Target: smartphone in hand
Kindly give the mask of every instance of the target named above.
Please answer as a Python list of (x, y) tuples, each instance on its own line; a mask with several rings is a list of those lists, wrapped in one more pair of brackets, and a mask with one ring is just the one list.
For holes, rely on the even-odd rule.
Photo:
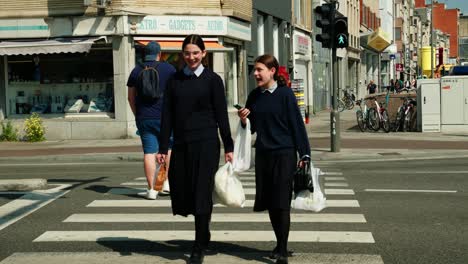
[(238, 104), (235, 104), (234, 107), (238, 110), (242, 109), (244, 107)]

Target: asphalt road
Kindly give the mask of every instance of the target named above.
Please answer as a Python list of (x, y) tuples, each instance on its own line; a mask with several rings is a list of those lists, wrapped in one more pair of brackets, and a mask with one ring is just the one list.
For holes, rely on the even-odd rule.
[[(327, 201), (358, 201), (358, 207), (338, 206), (324, 209), (320, 214), (329, 214), (363, 216), (365, 221), (338, 220), (304, 221), (292, 222), (291, 232), (305, 233), (309, 231), (356, 232), (371, 236), (374, 241), (326, 241), (327, 237), (319, 237), (314, 241), (289, 242), (289, 246), (298, 255), (290, 259), (290, 263), (315, 263), (319, 257), (329, 257), (329, 261), (319, 263), (380, 263), (379, 259), (388, 264), (415, 264), (468, 263), (468, 227), (466, 223), (468, 216), (468, 165), (464, 159), (449, 159), (445, 160), (351, 163), (322, 162), (318, 164), (327, 174), (322, 178), (326, 189), (351, 189), (355, 194), (327, 194)], [(190, 252), (191, 241), (183, 239), (166, 241), (128, 240), (124, 237), (119, 240), (102, 238), (95, 241), (84, 242), (72, 239), (68, 241), (48, 240), (43, 236), (55, 231), (59, 236), (70, 231), (83, 232), (91, 236), (103, 231), (140, 231), (151, 232), (157, 230), (169, 231), (178, 236), (180, 231), (193, 231), (192, 221), (176, 221), (158, 222), (151, 218), (147, 219), (120, 221), (117, 217), (90, 221), (77, 220), (79, 216), (101, 214), (122, 214), (130, 218), (134, 215), (144, 218), (144, 214), (158, 214), (171, 216), (170, 207), (124, 206), (124, 200), (143, 201), (132, 192), (117, 195), (112, 188), (125, 189), (144, 186), (126, 186), (121, 184), (132, 182), (143, 175), (142, 165), (138, 162), (100, 163), (90, 163), (61, 165), (31, 164), (20, 166), (8, 166), (0, 164), (0, 178), (47, 178), (50, 184), (73, 184), (70, 188), (49, 194), (41, 194), (41, 203), (50, 202), (42, 207), (32, 205), (24, 211), (38, 209), (0, 229), (0, 263), (21, 263), (14, 253), (39, 254), (30, 256), (35, 263), (47, 263), (40, 258), (53, 252), (58, 254), (95, 252), (93, 263), (107, 263), (100, 254), (117, 252), (119, 257), (130, 256), (138, 252), (154, 263), (164, 263), (156, 260), (161, 254), (172, 253), (171, 257), (165, 257), (167, 263), (180, 259), (182, 255)], [(213, 251), (211, 259), (216, 261), (216, 253), (233, 256), (243, 256), (240, 262), (273, 263), (261, 257), (274, 247), (274, 243), (260, 238), (250, 239), (256, 231), (272, 231), (268, 221), (233, 220), (229, 221), (212, 221), (212, 231), (234, 230), (253, 234), (236, 241), (215, 241), (211, 244)], [(216, 215), (224, 214), (230, 217), (239, 213), (255, 215), (250, 208), (217, 208), (213, 211)], [(18, 195), (4, 195), (0, 195), (0, 210), (11, 201), (20, 200)], [(102, 201), (109, 201), (116, 204), (100, 207), (90, 205)], [(312, 254), (311, 258), (299, 260), (303, 254)], [(76, 263), (64, 257), (61, 262)], [(293, 211), (293, 213), (311, 215), (307, 212)], [(257, 257), (246, 258), (244, 254), (253, 254)], [(335, 260), (340, 256), (346, 259), (341, 262)], [(255, 196), (248, 194), (247, 199), (251, 200)], [(331, 187), (337, 184), (348, 187)], [(160, 202), (168, 197), (159, 197)]]

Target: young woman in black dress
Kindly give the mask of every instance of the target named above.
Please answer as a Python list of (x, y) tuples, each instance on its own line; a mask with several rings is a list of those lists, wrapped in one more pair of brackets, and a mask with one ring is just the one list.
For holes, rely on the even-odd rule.
[[(263, 211), (268, 210), (270, 219), (277, 241), (277, 245), (273, 250), (270, 257), (276, 259), (276, 263), (283, 264), (288, 262), (288, 254), (287, 244), (290, 226), (290, 209), (292, 194), (293, 175), (297, 165), (297, 152), (301, 160), (310, 160), (310, 147), (305, 127), (293, 91), (286, 86), (284, 78), (278, 75), (279, 65), (275, 57), (270, 55), (264, 55), (257, 58), (255, 62), (254, 74), (258, 87), (249, 94), (245, 108), (239, 109), (238, 114), (244, 125), (248, 117), (251, 123), (251, 133), (257, 133), (255, 145), (256, 150), (255, 159), (256, 194), (255, 198), (254, 211)], [(303, 166), (303, 161), (298, 165)]]
[(183, 55), (186, 65), (182, 70), (177, 72), (169, 82), (164, 96), (160, 145), (157, 157), (159, 163), (164, 163), (167, 154), (170, 136), (173, 131), (174, 141), (169, 171), (170, 192), (173, 214), (186, 216), (190, 214), (195, 215), (195, 240), (190, 258), (190, 263), (202, 263), (205, 251), (211, 238), (209, 227), (213, 206), (212, 196), (214, 185), (214, 176), (219, 166), (220, 150), (220, 143), (218, 135), (218, 127), (224, 146), (226, 163), (233, 160), (233, 141), (231, 137), (224, 86), (221, 78), (211, 70), (202, 66), (202, 60), (206, 55), (205, 45), (200, 35), (190, 35), (185, 38), (182, 47)]

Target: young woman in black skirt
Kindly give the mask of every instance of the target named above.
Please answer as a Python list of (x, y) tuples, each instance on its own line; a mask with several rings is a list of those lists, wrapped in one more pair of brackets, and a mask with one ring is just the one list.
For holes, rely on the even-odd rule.
[(182, 52), (186, 65), (182, 70), (177, 72), (169, 82), (164, 96), (160, 144), (159, 152), (157, 158), (159, 163), (164, 163), (167, 154), (171, 132), (173, 132), (174, 140), (168, 178), (171, 188), (170, 194), (173, 214), (186, 216), (190, 214), (195, 215), (195, 240), (190, 258), (189, 263), (202, 263), (205, 251), (211, 238), (209, 227), (213, 206), (212, 195), (214, 187), (214, 176), (219, 167), (220, 151), (220, 143), (218, 135), (218, 127), (224, 146), (226, 163), (233, 160), (233, 141), (231, 137), (223, 81), (217, 74), (202, 65), (202, 59), (207, 55), (203, 39), (198, 35), (190, 35), (185, 38), (182, 47)]
[[(288, 251), (287, 247), (290, 225), (290, 209), (292, 194), (293, 175), (297, 166), (297, 152), (302, 161), (303, 160), (310, 160), (310, 147), (305, 127), (293, 91), (286, 86), (284, 78), (278, 75), (279, 65), (275, 57), (270, 55), (262, 55), (255, 60), (254, 74), (258, 87), (249, 94), (245, 108), (239, 109), (238, 114), (244, 125), (248, 117), (251, 123), (251, 133), (257, 133), (255, 145), (256, 150), (255, 159), (256, 194), (255, 198), (254, 211), (263, 211), (268, 210), (270, 219), (277, 241), (277, 245), (273, 250), (270, 257), (275, 259), (278, 264), (288, 263)], [(303, 161), (298, 165), (303, 166)]]

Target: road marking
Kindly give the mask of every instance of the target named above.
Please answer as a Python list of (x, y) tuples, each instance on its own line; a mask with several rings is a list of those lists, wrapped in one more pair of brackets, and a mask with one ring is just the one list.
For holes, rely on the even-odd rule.
[(457, 193), (457, 190), (421, 190), (403, 189), (366, 189), (363, 191), (370, 192), (405, 192), (424, 193)]
[(343, 175), (343, 173), (341, 172), (330, 172), (322, 171), (322, 175)]
[(345, 177), (325, 177), (323, 178), (327, 181), (344, 181), (346, 180)]
[[(122, 252), (25, 252), (19, 252), (11, 255), (2, 261), (1, 264), (46, 264), (57, 263), (78, 264), (89, 263), (110, 264), (147, 263), (170, 264), (187, 264), (187, 256), (180, 252), (152, 252), (144, 253), (132, 252), (128, 254), (122, 254)], [(301, 264), (305, 263), (314, 264), (384, 264), (381, 256), (377, 255), (351, 254), (315, 253), (303, 253), (295, 251), (293, 258), (289, 258), (289, 264)], [(204, 263), (209, 264), (256, 264), (265, 263), (265, 252), (234, 252), (230, 251), (225, 253), (219, 252), (214, 255), (209, 254), (204, 257)]]
[[(166, 199), (166, 200), (159, 199), (157, 200), (145, 200), (139, 199), (141, 200), (96, 200), (87, 205), (87, 207), (171, 207), (171, 201)], [(358, 200), (326, 200), (326, 207), (351, 207), (353, 208), (360, 207)], [(254, 200), (246, 200), (245, 203), (244, 208), (251, 208), (254, 204)], [(216, 203), (215, 207), (226, 207)]]
[[(63, 221), (64, 222), (95, 223), (141, 223), (176, 222), (194, 222), (194, 218), (191, 214), (189, 217), (175, 216), (166, 213), (158, 214), (140, 214), (135, 213), (131, 214), (73, 214)], [(367, 223), (363, 214), (322, 214), (318, 213), (312, 214), (305, 213), (301, 214), (291, 214), (291, 222), (296, 223)], [(251, 213), (244, 214), (242, 213), (216, 213), (212, 215), (211, 222), (260, 222), (269, 223), (270, 221), (268, 214), (262, 213), (255, 214)]]
[[(142, 182), (143, 181), (139, 182), (125, 182), (120, 184), (120, 185), (125, 186), (147, 186), (147, 182)], [(245, 187), (255, 187), (255, 183), (253, 182), (242, 182), (242, 185)]]
[(33, 191), (26, 194), (0, 207), (0, 230), (1, 230), (32, 213), (64, 195), (70, 191), (70, 190), (63, 191), (63, 189), (73, 186), (70, 184), (57, 184), (56, 183), (57, 187), (51, 189), (45, 190)]
[(133, 165), (137, 163), (142, 163), (140, 162), (130, 162), (132, 161), (119, 162), (115, 161), (117, 162), (92, 162), (72, 163), (45, 163), (47, 162), (41, 163), (22, 163), (8, 164), (4, 164), (0, 163), (0, 167), (32, 167), (43, 166), (47, 167), (48, 166), (73, 166), (94, 165), (117, 165), (115, 164), (122, 165), (126, 164), (129, 165)]
[(329, 187), (349, 187), (349, 184), (347, 183), (332, 182), (330, 183), (326, 182), (324, 185), (324, 186)]
[[(107, 192), (108, 194), (121, 195), (136, 195), (138, 192), (142, 192), (146, 190), (146, 188), (127, 188), (123, 187), (121, 188), (112, 188)], [(325, 194), (336, 195), (354, 195), (354, 191), (351, 189), (329, 189), (325, 188)], [(256, 191), (254, 188), (244, 188), (244, 194), (247, 195), (255, 195)]]
[(330, 195), (355, 195), (355, 192), (351, 189), (329, 189), (325, 188), (325, 194)]
[[(85, 242), (122, 241), (165, 241), (182, 240), (193, 241), (194, 235), (194, 230), (181, 231), (173, 230), (164, 231), (148, 230), (114, 230), (104, 231), (94, 230), (92, 231), (47, 231), (32, 241), (35, 242), (77, 242), (81, 241)], [(290, 231), (288, 242), (308, 242), (331, 243), (375, 243), (374, 239), (371, 232), (335, 231)], [(247, 242), (261, 242), (265, 241), (272, 242), (277, 241), (273, 231), (258, 231), (248, 230), (244, 231), (232, 230), (211, 230), (211, 241), (232, 242), (238, 241)]]

